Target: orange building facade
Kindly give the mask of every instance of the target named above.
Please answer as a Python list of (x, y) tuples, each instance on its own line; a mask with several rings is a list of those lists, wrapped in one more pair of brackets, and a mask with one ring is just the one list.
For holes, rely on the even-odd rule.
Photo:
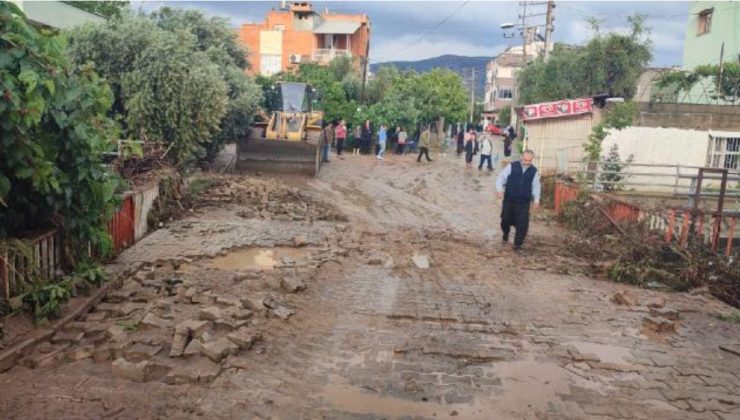
[(269, 11), (264, 22), (245, 24), (239, 29), (238, 37), (248, 48), (252, 74), (270, 75), (283, 71), (288, 71), (296, 68), (303, 63), (327, 64), (336, 57), (345, 56), (350, 57), (353, 63), (363, 74), (363, 78), (367, 74), (370, 39), (370, 21), (366, 14), (359, 15), (337, 14), (326, 11), (321, 13), (315, 11), (309, 2), (283, 2), (283, 6), (278, 10)]

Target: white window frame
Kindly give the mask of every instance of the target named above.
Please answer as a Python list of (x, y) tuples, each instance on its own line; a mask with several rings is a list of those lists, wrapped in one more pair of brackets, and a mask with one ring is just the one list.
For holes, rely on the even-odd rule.
[(707, 157), (707, 166), (714, 168), (722, 168), (732, 170), (740, 170), (740, 133), (734, 134), (715, 134), (709, 133), (709, 139)]

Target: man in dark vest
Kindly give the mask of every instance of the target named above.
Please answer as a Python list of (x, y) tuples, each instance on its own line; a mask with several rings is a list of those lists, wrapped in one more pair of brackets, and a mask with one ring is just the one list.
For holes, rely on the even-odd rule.
[(518, 251), (522, 245), (528, 229), (530, 205), (533, 199), (535, 208), (539, 208), (540, 196), (540, 177), (537, 169), (533, 164), (534, 154), (530, 149), (523, 152), (521, 160), (513, 162), (507, 166), (499, 175), (496, 182), (497, 197), (503, 199), (501, 218), (501, 228), (503, 232), (503, 241), (508, 242), (509, 234), (512, 224), (516, 230), (514, 242), (514, 250)]

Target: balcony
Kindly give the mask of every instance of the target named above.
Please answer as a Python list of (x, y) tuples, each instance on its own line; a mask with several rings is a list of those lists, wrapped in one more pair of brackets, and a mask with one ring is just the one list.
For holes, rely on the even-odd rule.
[(314, 49), (312, 59), (312, 61), (322, 65), (328, 64), (332, 60), (337, 57), (352, 57), (350, 50), (334, 49)]

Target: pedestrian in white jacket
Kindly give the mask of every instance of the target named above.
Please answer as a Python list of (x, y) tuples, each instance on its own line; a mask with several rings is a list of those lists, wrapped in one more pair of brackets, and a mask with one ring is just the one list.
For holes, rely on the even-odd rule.
[(487, 167), (489, 171), (493, 171), (492, 160), (493, 146), (490, 139), (487, 135), (482, 137), (480, 144), (480, 152), (481, 152), (479, 165), (478, 169), (482, 170), (484, 164), (487, 160)]

